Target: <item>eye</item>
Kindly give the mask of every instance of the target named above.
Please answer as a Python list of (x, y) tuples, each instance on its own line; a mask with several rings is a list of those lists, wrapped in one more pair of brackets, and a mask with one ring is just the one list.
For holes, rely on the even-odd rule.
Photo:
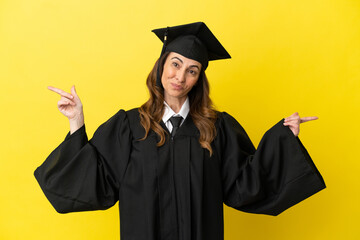
[(192, 75), (196, 75), (197, 72), (193, 70), (189, 70), (189, 73)]
[(180, 65), (178, 63), (174, 62), (172, 62), (172, 64), (174, 67), (178, 67)]

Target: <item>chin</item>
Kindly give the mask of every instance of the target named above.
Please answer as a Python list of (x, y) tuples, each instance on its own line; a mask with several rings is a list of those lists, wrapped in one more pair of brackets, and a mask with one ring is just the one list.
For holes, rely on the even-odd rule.
[(170, 91), (172, 92), (168, 92), (168, 95), (172, 97), (179, 98), (186, 97), (186, 93), (185, 95), (184, 92), (174, 91)]

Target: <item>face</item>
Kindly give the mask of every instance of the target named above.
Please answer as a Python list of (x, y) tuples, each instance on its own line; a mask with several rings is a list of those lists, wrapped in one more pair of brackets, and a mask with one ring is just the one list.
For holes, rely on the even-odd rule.
[(161, 81), (164, 88), (164, 97), (166, 101), (176, 98), (186, 100), (187, 95), (198, 80), (200, 75), (201, 65), (199, 62), (185, 57), (175, 52), (171, 52), (168, 56), (164, 64), (162, 77)]

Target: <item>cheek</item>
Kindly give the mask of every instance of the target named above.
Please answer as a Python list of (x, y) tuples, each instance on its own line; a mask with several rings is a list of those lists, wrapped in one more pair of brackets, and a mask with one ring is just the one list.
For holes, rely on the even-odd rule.
[(173, 77), (175, 74), (174, 68), (173, 70), (170, 66), (168, 66), (164, 68), (163, 77), (164, 75), (165, 79), (170, 78), (168, 77)]
[(168, 73), (168, 78), (174, 78), (176, 75), (177, 74), (175, 69), (171, 68), (169, 68)]
[(190, 80), (189, 78), (188, 85), (191, 89), (196, 83), (197, 83), (198, 79), (199, 78), (191, 78)]

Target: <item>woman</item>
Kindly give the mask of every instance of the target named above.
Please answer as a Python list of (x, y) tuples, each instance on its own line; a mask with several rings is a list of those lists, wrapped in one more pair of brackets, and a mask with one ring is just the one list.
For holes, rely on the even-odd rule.
[(127, 111), (121, 110), (98, 128), (89, 142), (86, 134), (81, 101), (73, 86), (70, 94), (53, 87), (48, 88), (62, 96), (57, 108), (70, 120), (70, 131), (64, 140), (35, 172), (35, 176), (45, 194), (56, 210), (61, 213), (103, 209), (107, 209), (119, 201), (121, 229), (121, 239), (217, 240), (223, 239), (223, 203), (239, 210), (254, 213), (277, 215), (286, 209), (326, 187), (324, 181), (298, 137), (300, 123), (316, 119), (316, 117), (300, 118), (297, 113), (280, 121), (265, 133), (256, 151), (245, 131), (238, 122), (227, 113), (214, 111), (209, 95), (209, 87), (205, 72), (209, 60), (221, 59), (230, 57), (203, 22), (153, 30), (164, 43), (162, 53), (148, 77), (147, 83), (150, 93), (150, 99), (140, 108)]

